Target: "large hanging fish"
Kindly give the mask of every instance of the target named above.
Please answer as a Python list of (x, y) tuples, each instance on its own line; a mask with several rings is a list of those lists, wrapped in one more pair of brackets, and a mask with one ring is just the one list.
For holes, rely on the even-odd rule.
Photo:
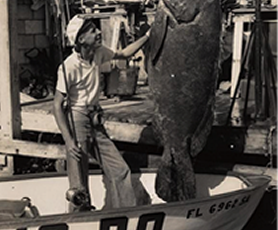
[(195, 179), (194, 171), (192, 165), (191, 158), (196, 156), (200, 152), (204, 146), (211, 129), (213, 121), (213, 110), (218, 67), (218, 58), (220, 42), (221, 21), (220, 16), (221, 13), (219, 0), (160, 0), (154, 22), (152, 26), (150, 37), (150, 48), (148, 64), (149, 83), (156, 107), (153, 124), (161, 137), (164, 148), (161, 165), (158, 170), (156, 181), (156, 190), (158, 195), (166, 201), (179, 201), (194, 198), (196, 194)]

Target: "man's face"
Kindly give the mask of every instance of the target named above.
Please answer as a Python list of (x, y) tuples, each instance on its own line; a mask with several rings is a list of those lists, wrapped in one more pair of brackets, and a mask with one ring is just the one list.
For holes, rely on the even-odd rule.
[(84, 33), (81, 39), (82, 39), (81, 51), (85, 57), (85, 58), (89, 58), (94, 54), (95, 50), (101, 46), (102, 45), (102, 41), (101, 32), (100, 30), (96, 28), (93, 28), (88, 31), (89, 32)]

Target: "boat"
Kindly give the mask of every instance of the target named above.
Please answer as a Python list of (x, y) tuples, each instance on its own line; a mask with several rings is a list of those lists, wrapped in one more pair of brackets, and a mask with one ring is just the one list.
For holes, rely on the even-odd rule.
[(162, 200), (156, 195), (154, 186), (156, 174), (156, 170), (146, 169), (136, 173), (132, 173), (132, 180), (138, 200), (142, 203), (135, 207), (117, 208), (113, 209), (105, 207), (106, 193), (101, 171), (94, 171), (90, 173), (89, 179), (92, 201), (97, 210), (77, 213), (68, 213), (68, 202), (65, 198), (65, 194), (68, 188), (68, 182), (66, 174), (56, 173), (47, 173), (23, 175), (17, 175), (0, 179), (0, 229), (11, 230), (19, 229), (30, 230), (123, 230), (241, 230), (249, 219), (260, 201), (271, 179), (269, 176), (247, 175), (234, 172), (222, 173), (196, 173), (197, 191), (197, 198), (185, 201), (168, 203)]

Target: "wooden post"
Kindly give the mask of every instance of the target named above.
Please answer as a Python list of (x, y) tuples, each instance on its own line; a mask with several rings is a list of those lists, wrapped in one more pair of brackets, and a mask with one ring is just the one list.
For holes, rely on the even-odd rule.
[(264, 116), (263, 112), (262, 111), (262, 94), (263, 96), (262, 87), (262, 57), (261, 59), (262, 51), (262, 40), (261, 35), (262, 37), (261, 18), (261, 0), (256, 0), (255, 13), (256, 20), (255, 21), (255, 49), (254, 53), (255, 57), (255, 99), (256, 117), (260, 119)]
[(241, 66), (241, 56), (242, 52), (243, 36), (243, 21), (239, 20), (235, 20), (234, 36), (233, 45), (233, 57), (232, 70), (231, 85), (231, 89), (230, 93), (231, 97), (233, 97), (239, 77)]
[[(17, 70), (18, 69), (17, 56), (17, 9), (17, 1), (1, 0), (0, 3), (0, 19), (1, 23), (0, 26), (1, 30), (0, 43), (0, 70), (0, 123), (1, 127), (0, 132), (0, 139), (7, 139), (20, 138), (21, 130), (20, 104), (19, 93), (19, 82)], [(0, 174), (13, 174), (13, 157), (3, 156), (1, 157), (6, 159), (0, 162), (7, 162), (3, 165), (0, 165)]]

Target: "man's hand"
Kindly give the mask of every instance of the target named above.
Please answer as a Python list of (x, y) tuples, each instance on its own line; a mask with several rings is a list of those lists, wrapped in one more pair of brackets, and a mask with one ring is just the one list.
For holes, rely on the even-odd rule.
[(134, 55), (137, 51), (143, 47), (148, 40), (150, 35), (150, 27), (146, 22), (140, 29), (139, 39), (134, 42), (130, 44), (122, 50), (118, 50), (115, 52), (114, 59), (124, 59), (129, 58)]
[(75, 159), (75, 160), (80, 161), (81, 155), (82, 155), (82, 151), (80, 147), (75, 144), (74, 140), (70, 139), (72, 140), (66, 141), (66, 148), (69, 155)]
[(56, 90), (56, 91), (53, 104), (53, 110), (56, 122), (58, 126), (61, 131), (64, 141), (65, 139), (66, 148), (70, 157), (72, 157), (78, 161), (80, 160), (82, 152), (81, 149), (75, 142), (72, 136), (70, 131), (68, 119), (66, 113), (65, 115), (64, 106), (65, 94), (64, 94), (58, 90)]

